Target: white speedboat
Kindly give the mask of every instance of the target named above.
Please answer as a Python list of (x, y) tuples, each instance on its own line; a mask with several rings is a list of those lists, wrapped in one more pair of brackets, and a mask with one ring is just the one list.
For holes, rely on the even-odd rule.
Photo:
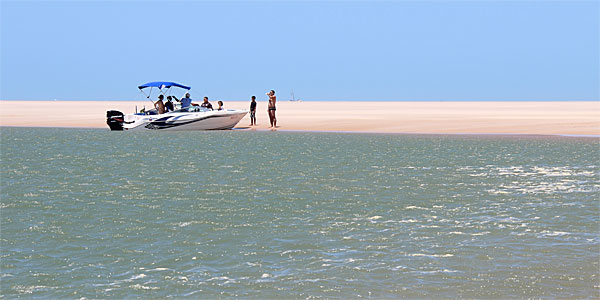
[(203, 130), (218, 130), (231, 129), (246, 115), (247, 111), (243, 110), (212, 110), (196, 106), (189, 107), (162, 114), (153, 114), (139, 113), (123, 115), (116, 111), (107, 111), (107, 122), (111, 130)]
[[(172, 111), (160, 114), (154, 109), (147, 111), (143, 111), (132, 114), (123, 114), (122, 112), (113, 110), (107, 111), (107, 123), (111, 130), (166, 130), (170, 131), (189, 130), (218, 130), (231, 129), (247, 114), (247, 110), (226, 109), (220, 110), (213, 110), (198, 106), (189, 106)], [(141, 92), (144, 88), (151, 87), (157, 87), (163, 95), (167, 94), (172, 86), (189, 90), (190, 87), (185, 86), (171, 82), (151, 82), (138, 87)]]

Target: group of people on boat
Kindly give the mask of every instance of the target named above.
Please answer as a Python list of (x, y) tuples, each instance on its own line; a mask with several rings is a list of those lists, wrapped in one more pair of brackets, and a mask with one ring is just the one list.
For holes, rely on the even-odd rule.
[[(203, 107), (207, 109), (213, 110), (212, 104), (208, 101), (208, 97), (204, 97), (202, 104), (192, 103), (192, 99), (190, 97), (190, 93), (186, 93), (184, 98), (179, 99), (175, 96), (167, 96), (167, 101), (163, 102), (164, 98), (164, 94), (160, 94), (157, 101), (154, 104), (154, 105), (159, 115), (168, 112), (175, 111), (175, 106), (172, 101), (173, 99), (181, 104), (181, 110), (191, 106), (198, 106)], [(218, 101), (218, 106), (217, 110), (224, 110), (222, 101)]]
[[(163, 103), (164, 95), (160, 94), (157, 101), (154, 104), (158, 114), (174, 111), (175, 110), (175, 106), (172, 101), (173, 99), (181, 104), (181, 110), (191, 106), (199, 106), (213, 111), (213, 105), (208, 101), (208, 97), (204, 97), (202, 104), (192, 103), (190, 93), (186, 93), (184, 97), (180, 99), (174, 96), (167, 96), (167, 101)], [(275, 128), (276, 126), (277, 120), (275, 116), (276, 106), (276, 98), (274, 90), (271, 90), (265, 94), (269, 97), (267, 111), (269, 116), (271, 128)], [(250, 126), (256, 126), (256, 96), (251, 96), (250, 113), (250, 118), (251, 122)], [(224, 110), (222, 101), (218, 101), (218, 106), (217, 110)]]

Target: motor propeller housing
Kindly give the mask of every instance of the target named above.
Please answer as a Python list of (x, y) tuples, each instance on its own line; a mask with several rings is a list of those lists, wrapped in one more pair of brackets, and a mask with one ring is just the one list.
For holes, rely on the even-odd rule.
[(107, 119), (107, 123), (111, 130), (123, 131), (124, 114), (122, 112), (114, 110), (110, 110), (106, 112)]

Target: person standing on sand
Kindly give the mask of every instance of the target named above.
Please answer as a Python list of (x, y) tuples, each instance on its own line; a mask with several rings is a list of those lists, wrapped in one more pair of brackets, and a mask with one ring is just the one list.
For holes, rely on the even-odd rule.
[(270, 119), (271, 127), (269, 128), (276, 128), (276, 123), (277, 121), (275, 116), (276, 106), (276, 99), (275, 92), (276, 91), (272, 90), (265, 95), (269, 96), (268, 109), (268, 114)]
[(257, 106), (255, 99), (256, 101), (256, 96), (252, 96), (251, 98), (250, 111), (250, 116), (251, 122), (250, 126), (255, 126), (256, 124), (256, 104)]

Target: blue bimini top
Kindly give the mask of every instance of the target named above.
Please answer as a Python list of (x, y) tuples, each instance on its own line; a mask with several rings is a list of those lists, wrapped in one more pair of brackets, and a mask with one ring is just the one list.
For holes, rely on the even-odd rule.
[(145, 88), (152, 87), (156, 87), (160, 89), (165, 88), (169, 88), (173, 86), (182, 88), (190, 91), (191, 87), (186, 86), (173, 82), (150, 82), (139, 86), (137, 87), (141, 90)]

